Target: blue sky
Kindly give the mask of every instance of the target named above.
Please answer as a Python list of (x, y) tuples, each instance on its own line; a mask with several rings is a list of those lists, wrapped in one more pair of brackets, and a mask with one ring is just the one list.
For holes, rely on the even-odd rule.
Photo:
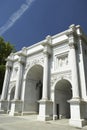
[(3, 36), (5, 40), (5, 41), (9, 41), (10, 43), (14, 44), (17, 50), (19, 50), (23, 47), (26, 46), (26, 47), (36, 43), (42, 40), (48, 35), (54, 35), (60, 32), (65, 30), (72, 24), (79, 25), (77, 24), (81, 25), (81, 26), (86, 34), (87, 34), (87, 0), (0, 0), (0, 36)]

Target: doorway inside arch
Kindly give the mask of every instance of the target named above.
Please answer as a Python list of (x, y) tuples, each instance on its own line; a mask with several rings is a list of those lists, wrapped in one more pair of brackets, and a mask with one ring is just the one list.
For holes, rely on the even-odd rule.
[(24, 106), (23, 110), (24, 109), (23, 111), (26, 113), (31, 114), (29, 113), (35, 114), (39, 113), (39, 105), (38, 101), (42, 98), (42, 94), (43, 80), (43, 67), (39, 65), (34, 65), (29, 71), (27, 75), (26, 81), (25, 92), (24, 102)]
[(72, 98), (72, 94), (71, 87), (72, 87), (70, 82), (67, 80), (63, 79), (59, 81), (58, 81), (55, 87), (55, 100), (54, 101), (55, 105), (55, 109), (57, 117), (57, 119), (71, 118), (70, 117), (70, 103), (69, 105), (68, 100)]

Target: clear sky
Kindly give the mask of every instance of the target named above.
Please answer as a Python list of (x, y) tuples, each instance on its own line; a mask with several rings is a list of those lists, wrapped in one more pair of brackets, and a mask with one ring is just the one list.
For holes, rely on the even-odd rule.
[(81, 25), (81, 26), (86, 34), (87, 34), (87, 0), (0, 0), (0, 36), (3, 36), (5, 40), (5, 41), (9, 41), (10, 43), (14, 44), (17, 50), (19, 50), (23, 47), (26, 46), (26, 47), (36, 43), (44, 39), (48, 35), (54, 35), (58, 33), (67, 29), (68, 29), (69, 25), (73, 24), (78, 25), (78, 24)]

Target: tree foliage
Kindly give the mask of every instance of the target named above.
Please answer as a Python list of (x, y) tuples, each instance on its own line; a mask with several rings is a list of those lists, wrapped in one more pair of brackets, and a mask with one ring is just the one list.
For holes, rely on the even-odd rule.
[(0, 94), (1, 94), (3, 83), (4, 78), (5, 70), (6, 59), (10, 53), (15, 51), (15, 49), (13, 45), (8, 42), (4, 41), (4, 40), (1, 36), (0, 39)]

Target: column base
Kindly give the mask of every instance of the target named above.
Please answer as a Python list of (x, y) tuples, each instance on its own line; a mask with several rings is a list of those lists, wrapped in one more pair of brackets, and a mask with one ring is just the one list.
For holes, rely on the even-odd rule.
[(68, 101), (70, 104), (71, 115), (71, 119), (69, 120), (69, 124), (72, 126), (79, 127), (80, 128), (87, 124), (87, 120), (85, 120), (85, 102), (81, 99), (77, 98), (73, 98), (75, 99), (70, 99), (72, 100)]
[(77, 120), (69, 119), (69, 125), (72, 126), (76, 127), (81, 128), (86, 125), (87, 125), (87, 120), (81, 119)]
[(44, 121), (52, 120), (53, 118), (53, 102), (49, 100), (43, 100), (43, 99), (39, 101), (39, 114), (37, 118), (37, 120)]
[(11, 109), (9, 113), (10, 116), (20, 116), (22, 112), (22, 101), (20, 100), (12, 100), (11, 103)]
[(0, 113), (3, 113), (1, 114), (6, 113), (7, 113), (8, 107), (8, 101), (6, 100), (0, 100)]

